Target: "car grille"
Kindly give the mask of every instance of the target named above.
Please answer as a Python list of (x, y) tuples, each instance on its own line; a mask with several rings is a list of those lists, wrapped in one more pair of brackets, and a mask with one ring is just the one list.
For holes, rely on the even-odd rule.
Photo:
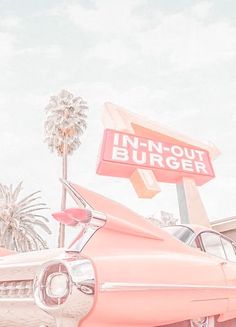
[(0, 299), (8, 299), (19, 298), (33, 298), (33, 280), (23, 280), (19, 281), (1, 281), (0, 284)]

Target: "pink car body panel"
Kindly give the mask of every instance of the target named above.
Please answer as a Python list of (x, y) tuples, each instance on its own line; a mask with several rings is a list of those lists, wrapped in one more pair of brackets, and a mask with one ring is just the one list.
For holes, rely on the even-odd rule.
[[(104, 213), (107, 219), (103, 227), (99, 228), (84, 246), (78, 256), (91, 260), (95, 274), (95, 296), (92, 308), (81, 322), (71, 323), (67, 326), (98, 327), (123, 327), (140, 326), (151, 327), (186, 321), (192, 319), (207, 316), (216, 316), (219, 321), (225, 321), (236, 317), (236, 264), (228, 262), (220, 258), (209, 255), (196, 248), (192, 248), (171, 236), (164, 230), (152, 224), (141, 216), (124, 206), (79, 186), (73, 185), (76, 190), (92, 209)], [(62, 248), (55, 251), (48, 251), (37, 253), (20, 254), (2, 258), (0, 264), (0, 277), (5, 281), (10, 272), (19, 278), (22, 274), (30, 280), (44, 262), (53, 260), (63, 253)], [(51, 318), (32, 302), (29, 306), (37, 319), (48, 319), (47, 326), (54, 326)], [(82, 232), (68, 250), (67, 255), (76, 251), (76, 245), (83, 236)], [(25, 319), (25, 326), (38, 326), (35, 322)], [(22, 314), (22, 307), (17, 309), (16, 305), (17, 318)], [(5, 326), (1, 320), (3, 316), (0, 306), (0, 327)], [(204, 230), (196, 226), (196, 231), (200, 232)], [(66, 220), (69, 224), (73, 225), (73, 220)], [(76, 215), (74, 209), (68, 213)], [(14, 271), (8, 268), (15, 265)], [(1, 254), (5, 255), (6, 251), (2, 250)], [(13, 327), (20, 325), (14, 322)], [(6, 308), (10, 308), (7, 303)]]
[[(84, 327), (100, 323), (101, 326), (121, 325), (150, 326), (160, 325), (202, 316), (220, 315), (226, 319), (229, 312), (229, 298), (236, 297), (236, 289), (227, 289), (227, 283), (223, 269), (224, 261), (219, 258), (213, 257), (196, 249), (192, 248), (173, 238), (163, 230), (153, 225), (142, 217), (125, 207), (100, 195), (77, 186), (77, 190), (95, 210), (107, 213), (107, 222), (104, 227), (99, 230), (83, 249), (82, 254), (93, 261), (96, 272), (97, 281), (96, 304), (90, 314), (84, 321), (82, 325)], [(106, 290), (107, 286), (112, 285), (127, 285), (127, 291), (124, 287), (119, 290)], [(146, 285), (154, 286), (139, 290), (129, 289), (129, 285)], [(236, 306), (234, 314), (236, 317)]]

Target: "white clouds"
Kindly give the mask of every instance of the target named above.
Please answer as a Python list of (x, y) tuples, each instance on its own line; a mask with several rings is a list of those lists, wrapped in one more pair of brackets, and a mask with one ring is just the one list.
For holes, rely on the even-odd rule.
[(220, 23), (213, 24), (209, 26), (203, 26), (200, 24), (194, 24), (187, 24), (186, 29), (189, 31), (178, 40), (178, 47), (176, 47), (171, 55), (171, 61), (178, 69), (197, 68), (202, 68), (202, 65), (214, 65), (229, 61), (236, 56), (236, 29), (231, 28), (228, 24)]
[(197, 18), (204, 19), (209, 15), (210, 11), (211, 10), (213, 6), (213, 3), (214, 2), (205, 0), (206, 1), (200, 1), (196, 3), (192, 6), (192, 12)]
[(228, 61), (236, 56), (236, 28), (232, 27), (229, 23), (217, 22), (206, 24), (200, 22), (185, 14), (174, 14), (162, 16), (161, 21), (154, 29), (140, 33), (137, 37), (143, 53), (146, 56), (155, 56), (160, 58), (165, 57), (167, 61), (169, 59), (173, 69), (180, 70), (184, 70), (194, 68), (201, 68), (205, 65), (212, 65), (219, 64), (223, 61)]
[(11, 15), (7, 15), (5, 16), (1, 15), (0, 18), (0, 50), (1, 48), (0, 55), (0, 67), (6, 65), (15, 54), (16, 33), (20, 27), (20, 23), (21, 19), (16, 16)]
[(114, 40), (103, 42), (94, 46), (88, 51), (87, 56), (92, 59), (94, 58), (99, 59), (101, 59), (108, 63), (110, 66), (117, 67), (122, 66), (129, 63), (132, 59), (136, 58), (136, 53), (134, 49), (128, 47), (122, 42), (118, 39), (114, 39)]
[(35, 55), (40, 57), (41, 56), (45, 56), (49, 58), (60, 58), (62, 54), (62, 51), (60, 47), (55, 45), (51, 45), (47, 46), (41, 46), (29, 47), (21, 48), (20, 50), (16, 50), (15, 53), (17, 55), (24, 55), (35, 56)]
[(0, 32), (0, 50), (1, 48), (0, 55), (0, 67), (5, 65), (10, 59), (14, 54), (14, 43), (15, 39), (11, 34), (3, 32)]
[(207, 21), (207, 18), (214, 5), (213, 1), (203, 1), (195, 2), (184, 11), (177, 13), (164, 13), (156, 9), (150, 12), (148, 16), (142, 15), (142, 8), (147, 8), (147, 1), (115, 1), (103, 0), (101, 1), (96, 1), (93, 7), (84, 7), (80, 4), (67, 4), (60, 12), (61, 17), (67, 18), (73, 24), (86, 33), (91, 32), (96, 40), (93, 46), (90, 46), (87, 51), (88, 58), (94, 58), (101, 59), (117, 67), (127, 64), (138, 63), (140, 57), (145, 55), (145, 60), (151, 60), (159, 63), (158, 68), (159, 71), (166, 71), (167, 66), (169, 71), (179, 71), (200, 68), (211, 65), (217, 65), (230, 60), (236, 56), (236, 28), (226, 21)]
[(73, 23), (78, 26), (87, 31), (91, 31), (102, 36), (114, 35), (119, 36), (133, 32), (142, 29), (143, 25), (143, 21), (142, 16), (138, 16), (133, 13), (138, 6), (146, 3), (146, 1), (138, 0), (126, 0), (116, 1), (104, 0), (100, 0), (95, 2), (95, 7), (90, 8), (86, 8), (79, 4), (75, 4), (69, 5), (64, 9), (64, 12)]
[(5, 17), (0, 17), (0, 28), (5, 30), (8, 29), (13, 29), (18, 28), (20, 27), (21, 19), (19, 17), (15, 16), (3, 16)]

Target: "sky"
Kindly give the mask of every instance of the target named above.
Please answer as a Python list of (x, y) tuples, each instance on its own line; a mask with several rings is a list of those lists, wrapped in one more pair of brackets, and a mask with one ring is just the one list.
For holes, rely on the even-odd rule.
[[(139, 199), (128, 180), (96, 176), (96, 165), (99, 146), (102, 139), (103, 127), (101, 119), (104, 102), (109, 101), (191, 137), (216, 144), (222, 155), (213, 163), (216, 178), (198, 189), (200, 193), (210, 219), (218, 219), (236, 215), (236, 80), (236, 2), (232, 0), (109, 0), (50, 0), (0, 0), (0, 147), (1, 151), (0, 170), (0, 183), (16, 185), (23, 180), (22, 195), (41, 190), (43, 199), (51, 209), (46, 214), (51, 219), (50, 212), (59, 210), (61, 185), (58, 180), (61, 174), (61, 159), (54, 153), (50, 153), (44, 140), (45, 109), (51, 95), (58, 94), (61, 89), (66, 89), (87, 100), (89, 106), (88, 129), (81, 139), (82, 145), (69, 160), (68, 179), (127, 205), (134, 210), (146, 216), (164, 211), (173, 212), (175, 216), (179, 216), (175, 185), (161, 184), (162, 192), (152, 199)], [(50, 223), (54, 236), (48, 243), (54, 243), (57, 228), (56, 223)]]

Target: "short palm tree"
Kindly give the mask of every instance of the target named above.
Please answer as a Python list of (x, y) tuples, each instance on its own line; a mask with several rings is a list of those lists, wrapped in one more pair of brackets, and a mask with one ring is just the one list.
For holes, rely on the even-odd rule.
[[(71, 93), (63, 89), (58, 95), (51, 97), (46, 109), (47, 118), (46, 116), (45, 129), (46, 141), (48, 144), (50, 150), (57, 153), (62, 159), (62, 178), (67, 180), (67, 156), (72, 154), (81, 144), (80, 138), (87, 127), (87, 122), (86, 124), (88, 105), (87, 107), (87, 102), (80, 97), (76, 97)], [(65, 238), (65, 226), (61, 224), (60, 225), (58, 244), (59, 247), (64, 246)], [(64, 210), (66, 206), (66, 190), (63, 185), (62, 189), (61, 210)]]
[(165, 211), (161, 211), (161, 214), (159, 218), (157, 214), (158, 213), (153, 214), (147, 218), (150, 220), (155, 224), (161, 227), (172, 226), (176, 225), (178, 219), (175, 218), (173, 214)]
[(39, 195), (40, 191), (30, 194), (22, 199), (18, 199), (22, 186), (21, 182), (14, 190), (12, 185), (8, 186), (0, 184), (0, 246), (5, 248), (22, 252), (37, 250), (47, 248), (47, 244), (35, 229), (39, 228), (43, 229), (46, 233), (51, 234), (51, 232), (47, 225), (48, 219), (40, 212), (47, 207), (44, 203), (36, 202), (40, 199)]

